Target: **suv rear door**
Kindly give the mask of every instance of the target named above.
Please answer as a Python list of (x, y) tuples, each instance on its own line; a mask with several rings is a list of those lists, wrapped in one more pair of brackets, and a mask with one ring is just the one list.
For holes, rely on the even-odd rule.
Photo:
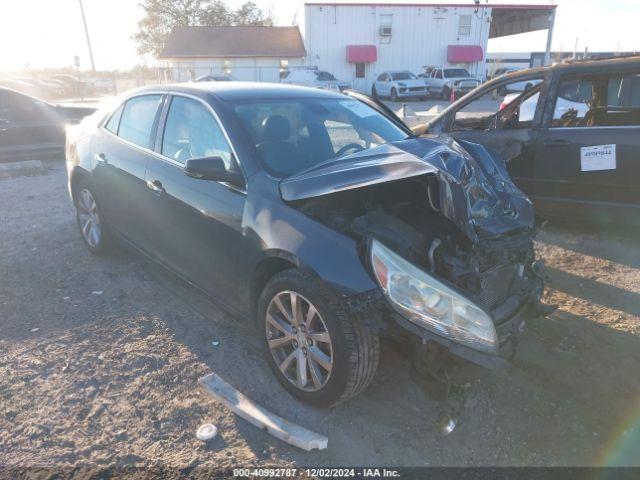
[(532, 194), (537, 210), (542, 214), (568, 216), (596, 221), (640, 224), (638, 213), (640, 209), (640, 189), (637, 184), (640, 173), (640, 68), (634, 70), (575, 73), (562, 74), (556, 81), (553, 90), (555, 94), (549, 97), (546, 109), (545, 128), (538, 141), (534, 156), (536, 187)]

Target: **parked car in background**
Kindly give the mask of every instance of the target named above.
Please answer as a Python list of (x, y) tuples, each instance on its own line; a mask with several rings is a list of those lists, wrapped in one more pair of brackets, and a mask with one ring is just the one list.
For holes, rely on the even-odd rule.
[(228, 74), (222, 73), (218, 74), (210, 74), (198, 77), (195, 81), (197, 82), (214, 81), (236, 81), (236, 78)]
[(384, 107), (350, 91), (354, 98), (325, 90), (275, 84), (218, 82), (155, 86), (128, 93), (112, 108), (100, 112), (67, 131), (68, 186), (76, 209), (80, 233), (89, 251), (103, 254), (114, 238), (141, 251), (255, 325), (269, 366), (285, 389), (302, 401), (322, 406), (337, 404), (364, 391), (375, 375), (380, 355), (379, 336), (405, 337), (422, 356), (426, 368), (438, 365), (451, 354), (491, 368), (509, 364), (501, 355), (526, 318), (539, 315), (542, 284), (533, 267), (533, 213), (530, 201), (514, 187), (501, 164), (484, 148), (449, 138), (419, 139)]
[[(640, 56), (635, 57), (580, 61), (508, 74), (486, 83), (469, 96), (453, 104), (425, 126), (415, 128), (416, 133), (448, 133), (457, 139), (475, 142), (484, 145), (504, 158), (510, 174), (518, 187), (533, 199), (537, 213), (546, 217), (564, 217), (605, 223), (612, 222), (640, 225), (640, 68)], [(498, 92), (511, 90), (513, 84), (532, 84), (530, 88), (500, 101)], [(493, 111), (480, 110), (477, 105), (489, 105), (495, 98)]]
[(287, 75), (280, 81), (283, 83), (304, 86), (342, 92), (350, 87), (349, 83), (337, 79), (334, 75), (327, 71), (311, 69), (298, 69), (289, 71)]
[(497, 78), (503, 75), (521, 70), (522, 70), (522, 68), (514, 67), (500, 67), (502, 68), (497, 68), (493, 73), (487, 76), (487, 80), (489, 80)]
[(439, 97), (444, 100), (449, 100), (451, 97), (451, 91), (455, 88), (459, 91), (469, 91), (478, 86), (482, 83), (480, 79), (472, 77), (466, 69), (462, 68), (439, 68), (432, 69), (429, 77), (426, 80), (430, 93)]
[(53, 155), (61, 155), (64, 149), (65, 137), (65, 125), (73, 123), (77, 123), (81, 118), (94, 112), (93, 108), (54, 105), (14, 90), (0, 87), (0, 162), (17, 160), (27, 158), (40, 158)]
[(419, 78), (410, 71), (388, 71), (380, 74), (372, 86), (372, 95), (374, 98), (379, 97), (387, 97), (395, 102), (402, 98), (416, 97), (424, 99), (428, 97), (429, 91), (424, 79)]

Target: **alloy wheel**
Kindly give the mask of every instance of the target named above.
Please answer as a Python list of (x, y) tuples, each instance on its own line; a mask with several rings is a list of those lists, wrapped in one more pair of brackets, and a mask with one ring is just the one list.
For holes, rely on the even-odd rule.
[(313, 304), (303, 296), (293, 291), (282, 291), (274, 296), (270, 302), (266, 314), (266, 331), (269, 350), (277, 366), (284, 377), (299, 389), (306, 391), (316, 391), (322, 388), (328, 382), (333, 366), (333, 350), (330, 336), (327, 328), (321, 316)]
[(81, 232), (87, 244), (93, 248), (98, 248), (102, 237), (102, 231), (101, 224), (96, 202), (91, 192), (87, 189), (83, 189), (79, 192), (77, 204), (77, 211)]

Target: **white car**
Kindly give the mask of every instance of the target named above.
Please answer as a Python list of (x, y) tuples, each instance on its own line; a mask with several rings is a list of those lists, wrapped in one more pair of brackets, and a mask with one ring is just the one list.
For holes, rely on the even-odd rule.
[(348, 83), (339, 80), (332, 74), (326, 71), (310, 69), (291, 70), (280, 82), (284, 83), (305, 86), (341, 92), (351, 87)]
[(424, 79), (418, 77), (410, 71), (388, 71), (380, 74), (372, 86), (372, 95), (374, 98), (379, 97), (388, 97), (394, 102), (401, 98), (414, 97), (426, 98), (429, 94), (429, 90)]
[(469, 91), (475, 88), (481, 84), (481, 80), (473, 77), (470, 74), (465, 68), (432, 68), (430, 75), (426, 80), (428, 86), (431, 94), (439, 95), (442, 99), (447, 100), (450, 98), (452, 89), (456, 88), (462, 90)]
[[(577, 102), (558, 96), (556, 102), (555, 112), (562, 114), (570, 110), (575, 110), (576, 114), (579, 118), (583, 118), (589, 110), (588, 104), (583, 102)], [(539, 97), (539, 93), (536, 93), (522, 103), (519, 108), (518, 121), (523, 122), (533, 121)], [(522, 95), (522, 93), (511, 93), (505, 96), (498, 110), (502, 110), (514, 100)]]

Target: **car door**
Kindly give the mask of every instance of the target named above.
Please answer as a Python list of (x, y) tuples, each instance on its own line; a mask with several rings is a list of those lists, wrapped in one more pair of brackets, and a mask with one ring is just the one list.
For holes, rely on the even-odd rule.
[(146, 250), (149, 244), (149, 239), (146, 235), (144, 224), (147, 213), (144, 201), (147, 191), (145, 180), (145, 171), (149, 160), (153, 155), (152, 147), (164, 96), (160, 94), (144, 94), (130, 98), (113, 112), (95, 135), (92, 144), (93, 177), (95, 181), (98, 201), (109, 224), (113, 228), (123, 237), (138, 247)]
[(558, 78), (554, 96), (550, 98), (548, 105), (547, 127), (539, 138), (535, 153), (535, 166), (536, 188), (533, 195), (540, 212), (544, 214), (576, 217), (594, 221), (630, 223), (640, 224), (640, 189), (637, 184), (640, 170), (640, 83), (634, 81), (640, 73), (639, 68), (634, 71), (613, 71), (563, 75)]
[(56, 114), (52, 106), (36, 99), (10, 90), (0, 89), (0, 159), (9, 160), (59, 153), (63, 153), (64, 143), (64, 128), (61, 121)]
[(390, 95), (390, 75), (387, 73), (383, 73), (379, 78), (379, 80), (376, 84), (376, 89), (379, 96), (384, 96), (386, 97)]
[(163, 129), (156, 143), (156, 155), (149, 162), (146, 174), (146, 182), (149, 187), (147, 201), (150, 206), (146, 225), (153, 240), (155, 256), (163, 263), (180, 275), (199, 286), (226, 303), (233, 304), (239, 297), (240, 288), (233, 283), (244, 240), (241, 227), (246, 195), (243, 188), (220, 182), (191, 178), (184, 173), (184, 163), (191, 158), (217, 155), (223, 159), (228, 169), (239, 169), (237, 157), (217, 116), (210, 106), (200, 99), (176, 94), (170, 100), (165, 109), (161, 122)]

